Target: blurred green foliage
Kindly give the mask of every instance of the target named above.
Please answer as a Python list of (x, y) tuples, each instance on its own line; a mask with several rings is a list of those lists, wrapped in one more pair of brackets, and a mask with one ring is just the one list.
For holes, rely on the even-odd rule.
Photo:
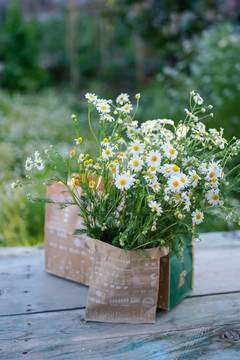
[(46, 74), (43, 69), (40, 68), (39, 61), (39, 51), (34, 34), (34, 28), (30, 25), (25, 24), (19, 9), (18, 1), (14, 0), (9, 7), (7, 19), (1, 30), (0, 41), (0, 57), (3, 62), (3, 68), (0, 80), (1, 86), (12, 90), (33, 90), (42, 86), (46, 78)]

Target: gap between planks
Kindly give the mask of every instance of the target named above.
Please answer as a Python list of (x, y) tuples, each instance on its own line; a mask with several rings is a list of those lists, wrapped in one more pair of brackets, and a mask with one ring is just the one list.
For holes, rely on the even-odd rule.
[[(57, 309), (38, 311), (21, 313), (17, 313), (2, 315), (0, 315), (0, 318), (12, 317), (16, 316), (20, 316), (31, 315), (49, 313), (54, 313), (67, 311), (84, 310), (87, 308), (85, 307), (76, 307), (72, 308)], [(236, 294), (240, 293), (240, 290), (236, 290), (238, 291), (233, 291), (217, 293), (203, 294), (195, 295), (191, 295), (186, 298), (188, 299), (203, 297), (214, 296), (227, 295), (232, 294)], [(161, 312), (161, 309), (157, 309), (160, 310)]]

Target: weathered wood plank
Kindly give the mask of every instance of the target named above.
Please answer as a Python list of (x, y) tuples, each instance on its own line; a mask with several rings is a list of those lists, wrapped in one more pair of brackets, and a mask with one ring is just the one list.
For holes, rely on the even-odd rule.
[(194, 289), (191, 296), (237, 291), (240, 291), (240, 279), (239, 275), (240, 269), (240, 263), (239, 259), (240, 251), (240, 231), (236, 231), (232, 232), (218, 232), (201, 234), (202, 242), (195, 244), (195, 260)]
[(156, 324), (137, 325), (133, 324), (109, 324), (89, 322), (84, 321), (85, 310), (79, 310), (14, 316), (0, 317), (0, 358), (7, 360), (23, 359), (28, 358), (32, 360), (51, 359), (65, 360), (86, 359), (138, 359), (164, 359), (209, 360), (239, 360), (240, 348), (240, 342), (227, 341), (222, 338), (224, 332), (232, 330), (240, 333), (240, 294), (232, 294), (230, 295), (220, 295), (203, 297), (189, 298), (170, 312), (158, 311)]
[(34, 312), (68, 308), (85, 307), (88, 291), (88, 287), (47, 274), (44, 270), (44, 250), (40, 248), (39, 253), (35, 246), (34, 249), (29, 249), (21, 250), (20, 257), (15, 249), (11, 255), (0, 255), (0, 315)]
[[(44, 247), (33, 247), (0, 248), (0, 315), (38, 312), (52, 310), (85, 307), (87, 298), (88, 288), (80, 285), (45, 273), (44, 268)], [(195, 276), (193, 296), (227, 292), (240, 291), (240, 279), (239, 275), (240, 267), (239, 256), (235, 256), (240, 253), (240, 231), (235, 232), (202, 234), (203, 242), (195, 244)]]

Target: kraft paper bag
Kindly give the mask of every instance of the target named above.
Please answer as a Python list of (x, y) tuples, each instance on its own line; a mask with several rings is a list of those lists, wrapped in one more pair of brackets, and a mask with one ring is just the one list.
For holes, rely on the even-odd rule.
[[(72, 205), (59, 210), (59, 204), (46, 203), (45, 224), (45, 268), (46, 272), (86, 285), (89, 285), (91, 275), (93, 258), (94, 252), (86, 246), (86, 235), (73, 236), (73, 231), (77, 228), (82, 228), (82, 219), (79, 215), (79, 207)], [(47, 198), (48, 198), (56, 202), (63, 202), (67, 200), (71, 200), (70, 195), (66, 192), (67, 188), (62, 183), (55, 183), (47, 188)]]
[(155, 323), (156, 311), (158, 298), (160, 267), (160, 258), (168, 253), (167, 248), (155, 248), (146, 250), (147, 256), (135, 251), (126, 251), (94, 239), (88, 239), (87, 244), (95, 253), (93, 262), (92, 273), (89, 290), (86, 311), (86, 320), (91, 321), (111, 322), (122, 323)]
[(194, 272), (193, 261), (193, 244), (191, 234), (185, 236), (185, 242), (182, 254), (178, 257), (174, 254), (168, 255), (161, 258), (161, 263), (160, 267), (161, 269), (159, 285), (158, 307), (165, 310), (169, 310), (178, 304), (185, 298), (190, 294), (193, 288), (193, 276)]

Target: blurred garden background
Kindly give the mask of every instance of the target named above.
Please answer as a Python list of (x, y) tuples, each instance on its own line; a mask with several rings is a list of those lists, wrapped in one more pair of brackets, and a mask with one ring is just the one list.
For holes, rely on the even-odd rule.
[[(225, 137), (229, 139), (235, 135), (240, 138), (240, 2), (236, 0), (185, 0), (181, 1), (167, 0), (65, 0), (0, 0), (0, 246), (29, 245), (43, 242), (44, 216), (44, 204), (27, 201), (28, 188), (14, 190), (10, 187), (12, 182), (25, 176), (25, 159), (36, 150), (43, 151), (51, 144), (57, 145), (66, 156), (71, 148), (74, 136), (71, 114), (77, 114), (81, 124), (81, 136), (86, 139), (87, 147), (91, 148), (91, 136), (88, 131), (87, 118), (87, 102), (84, 96), (88, 90), (102, 97), (114, 99), (119, 93), (124, 92), (131, 94), (133, 99), (136, 92), (142, 94), (137, 120), (142, 121), (164, 117), (179, 121), (184, 115), (184, 108), (188, 106), (189, 91), (194, 90), (202, 96), (208, 104), (213, 104), (214, 117), (208, 121), (207, 126), (225, 129)], [(204, 222), (201, 231), (232, 230), (231, 224), (213, 218), (208, 222)], [(46, 190), (42, 184), (36, 190), (44, 195)], [(232, 201), (240, 201), (234, 193)]]

